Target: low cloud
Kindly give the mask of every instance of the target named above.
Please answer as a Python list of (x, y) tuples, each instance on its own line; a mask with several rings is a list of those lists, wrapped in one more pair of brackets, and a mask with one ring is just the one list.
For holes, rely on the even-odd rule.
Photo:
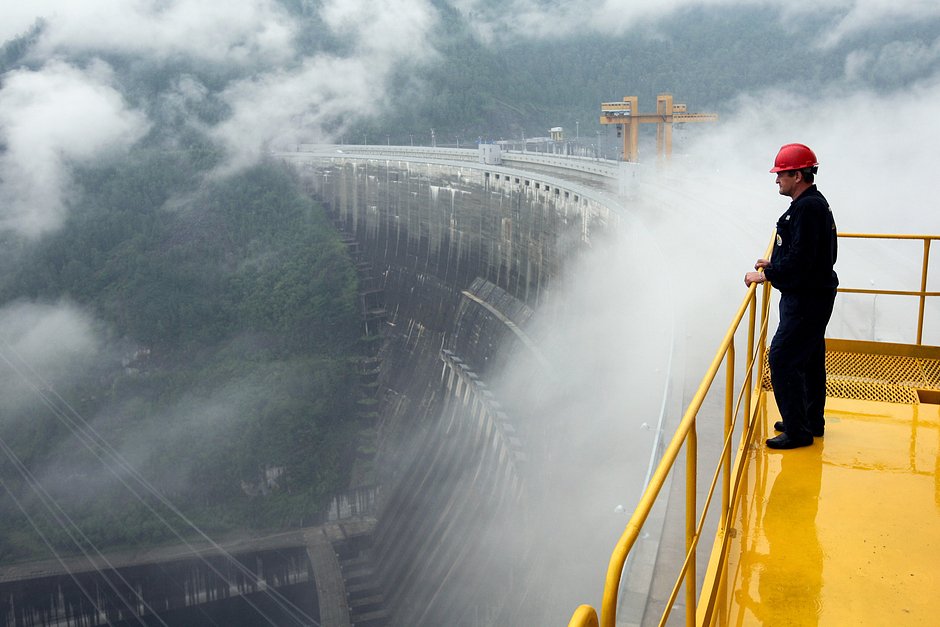
[[(734, 220), (724, 208), (742, 204), (734, 201), (743, 191), (749, 199), (753, 189), (767, 192), (765, 205), (784, 210), (786, 198), (773, 203), (773, 177), (768, 172), (777, 149), (784, 143), (799, 142), (812, 146), (821, 163), (817, 183), (831, 201), (842, 231), (937, 231), (940, 226), (940, 213), (925, 210), (935, 194), (932, 178), (934, 145), (940, 137), (940, 124), (930, 112), (940, 93), (940, 75), (928, 76), (902, 93), (879, 93), (866, 89), (854, 90), (841, 86), (824, 93), (809, 95), (775, 89), (742, 97), (715, 128), (700, 134), (686, 150), (679, 177), (694, 181), (713, 174), (711, 182), (698, 190), (692, 204), (715, 205), (718, 213), (708, 212), (715, 219)], [(736, 224), (752, 224), (752, 213), (741, 212)]]
[[(940, 94), (940, 73), (923, 77), (904, 92), (888, 93), (854, 89), (845, 84), (810, 95), (775, 88), (740, 97), (719, 122), (676, 141), (680, 153), (667, 173), (651, 172), (639, 179), (635, 187), (652, 233), (670, 248), (671, 265), (685, 278), (691, 272), (695, 280), (684, 283), (683, 292), (693, 295), (687, 307), (695, 307), (694, 302), (725, 303), (734, 308), (743, 296), (743, 275), (767, 248), (777, 217), (784, 212), (791, 200), (778, 194), (770, 169), (779, 146), (793, 142), (805, 143), (814, 150), (821, 164), (816, 183), (830, 202), (839, 230), (845, 233), (940, 233), (940, 213), (932, 209), (935, 196), (933, 154), (940, 137), (940, 121), (931, 113)], [(885, 268), (886, 252), (878, 253), (849, 240), (843, 242), (837, 267), (844, 286), (863, 288), (891, 283), (897, 289), (918, 289), (920, 251), (916, 249), (889, 247), (907, 261), (894, 261)], [(721, 320), (730, 318), (730, 308), (717, 317), (707, 337), (719, 337)], [(889, 277), (909, 272), (913, 280)], [(910, 318), (905, 329), (914, 328)]]
[(220, 95), (231, 108), (232, 115), (212, 131), (228, 148), (232, 157), (227, 169), (242, 167), (253, 161), (265, 146), (280, 147), (286, 144), (337, 140), (351, 120), (378, 113), (383, 105), (387, 80), (397, 64), (407, 59), (413, 64), (435, 57), (430, 37), (437, 15), (429, 2), (399, 0), (379, 5), (362, 0), (348, 1), (334, 0), (323, 5), (322, 15), (328, 27), (350, 44), (353, 53), (343, 57), (323, 54), (306, 58), (298, 68), (275, 70), (232, 83)]
[(374, 112), (380, 103), (373, 83), (370, 79), (370, 66), (365, 60), (322, 56), (307, 60), (299, 69), (291, 71), (277, 71), (233, 83), (221, 93), (221, 98), (231, 107), (232, 115), (211, 131), (213, 136), (227, 146), (230, 156), (226, 171), (247, 166), (256, 160), (265, 146), (278, 147), (291, 143), (329, 141), (328, 133), (324, 128), (354, 112), (364, 116)]
[(429, 45), (428, 36), (437, 19), (437, 12), (427, 0), (392, 0), (378, 4), (367, 0), (332, 0), (325, 3), (322, 14), (327, 24), (335, 34), (341, 35), (354, 45), (361, 56), (384, 66), (391, 62), (404, 59), (419, 61), (427, 57), (432, 50)]
[(60, 226), (66, 211), (65, 199), (71, 184), (68, 166), (71, 161), (85, 161), (110, 153), (125, 151), (148, 130), (148, 122), (143, 114), (130, 108), (112, 85), (110, 68), (104, 63), (94, 63), (86, 68), (79, 68), (62, 61), (53, 61), (38, 70), (16, 70), (5, 75), (0, 96), (0, 139), (6, 150), (0, 154), (0, 230), (12, 230), (28, 236), (36, 236)]
[(42, 304), (27, 302), (16, 302), (0, 309), (0, 415), (15, 415), (17, 408), (39, 404), (38, 390), (45, 391), (67, 387), (86, 366), (99, 358), (102, 347), (102, 340), (95, 320), (81, 309), (69, 304)]
[[(717, 124), (676, 130), (676, 156), (669, 168), (657, 168), (649, 157), (626, 183), (629, 216), (614, 240), (587, 254), (568, 269), (573, 279), (555, 285), (552, 301), (539, 309), (528, 331), (538, 338), (541, 351), (564, 373), (554, 385), (538, 386), (521, 356), (502, 380), (512, 401), (534, 410), (539, 425), (576, 425), (554, 451), (544, 476), (552, 477), (551, 496), (559, 505), (548, 530), (532, 524), (529, 535), (556, 533), (552, 551), (592, 570), (578, 574), (573, 566), (562, 577), (560, 597), (576, 593), (559, 604), (558, 620), (603, 587), (602, 580), (587, 589), (582, 584), (598, 579), (627, 518), (613, 512), (622, 503), (628, 516), (636, 504), (662, 406), (674, 422), (699, 382), (746, 293), (743, 276), (768, 247), (777, 217), (785, 211), (791, 199), (779, 195), (770, 169), (779, 146), (795, 141), (812, 146), (821, 162), (817, 183), (831, 204), (842, 232), (940, 233), (940, 212), (932, 210), (935, 138), (940, 141), (940, 122), (929, 112), (940, 95), (940, 80), (928, 74), (903, 94), (882, 94), (841, 85), (813, 95), (773, 88), (739, 98)], [(867, 246), (843, 239), (837, 268), (844, 286), (918, 289), (921, 242)], [(829, 336), (912, 342), (917, 310), (890, 301), (839, 295)], [(660, 405), (671, 373), (670, 405)], [(536, 435), (525, 443), (539, 451), (544, 443)], [(937, 316), (937, 303), (927, 310), (927, 327)], [(940, 328), (925, 331), (940, 338)], [(667, 423), (667, 440), (674, 425)]]
[(929, 44), (917, 41), (894, 41), (877, 50), (861, 50), (850, 53), (846, 58), (845, 71), (846, 78), (850, 81), (856, 82), (882, 84), (892, 87), (907, 84), (929, 74), (940, 65), (940, 38)]
[(53, 0), (41, 0), (18, 7), (4, 8), (5, 26), (0, 35), (9, 38), (25, 31), (38, 19), (43, 19), (45, 26), (33, 53), (40, 58), (78, 53), (113, 53), (137, 55), (161, 59), (180, 56), (206, 61), (235, 64), (281, 61), (292, 55), (294, 32), (290, 16), (273, 0), (256, 0), (235, 3), (222, 0), (89, 0), (79, 3), (64, 3)]
[[(273, 0), (255, 0), (234, 5), (220, 0), (132, 1), (94, 0), (72, 5), (49, 1), (32, 2), (28, 9), (3, 10), (6, 27), (0, 34), (7, 39), (25, 31), (39, 19), (44, 25), (25, 59), (42, 70), (9, 73), (0, 92), (0, 120), (8, 147), (3, 166), (6, 195), (13, 205), (4, 218), (6, 225), (34, 235), (57, 225), (64, 211), (61, 198), (68, 181), (61, 166), (64, 159), (88, 157), (107, 144), (119, 150), (138, 137), (146, 124), (122, 104), (99, 60), (90, 70), (78, 69), (59, 59), (113, 54), (162, 62), (180, 59), (223, 64), (235, 79), (220, 91), (220, 100), (229, 106), (232, 114), (210, 132), (231, 150), (227, 171), (253, 163), (265, 146), (306, 141), (328, 141), (330, 131), (342, 133), (341, 124), (378, 111), (389, 74), (401, 60), (419, 62), (433, 54), (428, 38), (438, 13), (426, 0), (398, 0), (381, 4), (329, 0), (318, 7), (324, 25), (348, 44), (349, 53), (341, 56), (320, 53), (302, 57), (296, 45), (300, 22)], [(162, 104), (185, 112), (187, 105), (208, 95), (195, 77), (182, 77), (173, 93), (164, 95)], [(94, 114), (93, 130), (103, 131), (86, 140), (89, 130), (85, 113)], [(38, 126), (23, 120), (25, 106), (33, 111), (28, 117), (42, 123)], [(72, 99), (84, 96), (85, 107), (73, 108)], [(72, 145), (87, 146), (86, 154), (77, 154)], [(48, 134), (41, 130), (51, 122), (58, 129)], [(40, 202), (26, 202), (38, 195)], [(88, 94), (98, 95), (93, 103)]]
[[(828, 4), (827, 9), (836, 13), (836, 17), (832, 22), (832, 26), (825, 35), (824, 44), (829, 45), (837, 43), (845, 38), (883, 29), (890, 27), (909, 26), (922, 21), (940, 18), (940, 4), (932, 0), (912, 0), (901, 3), (893, 0), (842, 0)], [(791, 11), (800, 11), (794, 7)]]

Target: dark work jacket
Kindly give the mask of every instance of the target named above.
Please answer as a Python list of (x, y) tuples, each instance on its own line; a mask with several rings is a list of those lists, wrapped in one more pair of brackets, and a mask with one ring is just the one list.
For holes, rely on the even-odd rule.
[(776, 240), (770, 263), (764, 270), (765, 275), (780, 292), (801, 292), (835, 288), (839, 285), (837, 275), (833, 268), (837, 257), (837, 230), (829, 205), (824, 196), (813, 185), (792, 201), (787, 211), (778, 219), (776, 227)]

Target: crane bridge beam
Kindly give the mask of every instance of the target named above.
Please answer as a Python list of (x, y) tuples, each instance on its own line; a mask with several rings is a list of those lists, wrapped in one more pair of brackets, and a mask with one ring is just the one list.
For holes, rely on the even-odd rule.
[(676, 123), (697, 122), (713, 122), (718, 120), (718, 115), (713, 113), (687, 113), (687, 105), (673, 103), (673, 97), (669, 94), (659, 94), (657, 98), (657, 113), (638, 113), (638, 96), (625, 96), (622, 102), (601, 102), (600, 124), (605, 125), (615, 124), (622, 128), (623, 146), (623, 161), (638, 162), (638, 128), (641, 123), (655, 123), (657, 127), (657, 160), (672, 157), (672, 125)]

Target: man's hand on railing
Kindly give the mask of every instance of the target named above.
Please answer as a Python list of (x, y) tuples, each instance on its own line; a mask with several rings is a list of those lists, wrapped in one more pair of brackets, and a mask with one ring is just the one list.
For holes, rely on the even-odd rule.
[(760, 284), (764, 283), (766, 279), (763, 273), (759, 271), (771, 264), (769, 260), (761, 258), (755, 262), (755, 271), (746, 273), (744, 278), (745, 284), (748, 287), (755, 283)]

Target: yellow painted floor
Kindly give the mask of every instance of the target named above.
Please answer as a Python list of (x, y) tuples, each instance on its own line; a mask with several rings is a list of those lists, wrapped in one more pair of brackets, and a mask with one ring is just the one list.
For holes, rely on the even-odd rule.
[[(750, 459), (742, 487), (743, 499), (732, 533), (728, 580), (722, 625), (867, 625), (897, 627), (903, 625), (940, 625), (940, 405), (913, 405), (831, 398), (827, 402), (826, 435), (807, 448), (776, 452), (764, 446), (765, 433), (748, 452)], [(762, 425), (773, 435), (772, 424), (780, 418), (771, 392), (767, 394)]]

